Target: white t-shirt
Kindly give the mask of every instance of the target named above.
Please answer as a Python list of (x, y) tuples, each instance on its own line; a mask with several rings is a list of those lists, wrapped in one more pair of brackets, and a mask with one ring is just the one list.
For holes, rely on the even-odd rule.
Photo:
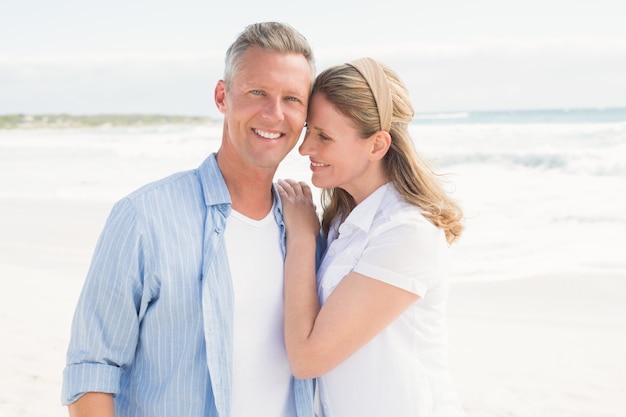
[(329, 245), (318, 273), (320, 300), (324, 303), (342, 278), (352, 271), (387, 283), (417, 294), (421, 297), (399, 317), (380, 333), (336, 368), (319, 378), (321, 408), (325, 417), (343, 417), (347, 416), (372, 417), (388, 416), (401, 417), (463, 416), (448, 370), (445, 324), (445, 311), (448, 288), (444, 269), (448, 248), (444, 232), (423, 216), (420, 209), (405, 202), (390, 184), (385, 184), (373, 193), (353, 210), (336, 233), (331, 230), (329, 234)]
[(225, 239), (232, 277), (234, 294), (233, 388), (232, 403), (232, 417), (268, 416), (289, 417), (296, 417), (294, 399), (292, 395), (292, 377), (284, 343), (283, 306), (283, 256), (280, 243), (280, 232), (272, 211), (264, 219), (257, 221), (249, 218), (233, 210), (227, 220)]

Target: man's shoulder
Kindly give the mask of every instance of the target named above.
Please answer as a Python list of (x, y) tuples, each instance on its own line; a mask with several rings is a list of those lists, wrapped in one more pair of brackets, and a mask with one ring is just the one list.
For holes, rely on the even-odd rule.
[(173, 227), (181, 221), (188, 221), (193, 218), (202, 217), (204, 207), (201, 188), (197, 178), (196, 169), (175, 173), (147, 184), (130, 193), (116, 202), (113, 207), (110, 216), (113, 222), (124, 224), (130, 227), (135, 224), (141, 224), (145, 230), (168, 230), (168, 225)]
[(174, 173), (165, 177), (146, 184), (127, 195), (124, 199), (138, 202), (138, 201), (156, 199), (179, 196), (197, 190), (199, 186), (199, 181), (196, 168), (184, 171)]
[(169, 197), (174, 198), (179, 198), (188, 194), (196, 194), (201, 191), (201, 183), (205, 180), (202, 178), (213, 178), (216, 174), (217, 165), (215, 162), (214, 154), (210, 154), (202, 163), (199, 167), (174, 173), (160, 179), (151, 182), (144, 185), (127, 195), (124, 200), (136, 201), (146, 199)]

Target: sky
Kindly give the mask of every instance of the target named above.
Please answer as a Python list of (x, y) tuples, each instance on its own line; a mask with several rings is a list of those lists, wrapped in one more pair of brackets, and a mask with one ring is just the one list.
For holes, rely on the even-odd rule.
[(363, 56), (371, 56), (391, 66), (406, 83), (416, 112), (626, 107), (626, 2), (622, 0), (437, 0), (321, 0), (305, 3), (293, 1), (125, 0), (2, 0), (0, 7), (0, 114), (50, 114), (149, 113), (220, 117), (212, 98), (215, 84), (222, 77), (224, 52), (237, 35), (250, 23), (269, 20), (287, 22), (306, 36), (314, 50), (318, 70)]

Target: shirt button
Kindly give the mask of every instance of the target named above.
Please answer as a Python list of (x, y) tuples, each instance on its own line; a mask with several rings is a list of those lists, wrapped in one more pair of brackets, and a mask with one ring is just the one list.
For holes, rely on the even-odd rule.
[(216, 226), (215, 231), (217, 234), (221, 234), (223, 230), (221, 227), (217, 227)]
[(334, 256), (335, 253), (334, 250), (329, 250), (327, 254), (327, 256)]

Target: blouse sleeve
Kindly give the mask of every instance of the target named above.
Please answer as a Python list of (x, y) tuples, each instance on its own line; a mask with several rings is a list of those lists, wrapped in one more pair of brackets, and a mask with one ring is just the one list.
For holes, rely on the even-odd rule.
[(400, 288), (423, 297), (429, 289), (437, 285), (440, 279), (440, 270), (447, 254), (447, 245), (444, 232), (421, 215), (409, 215), (390, 222), (376, 230), (372, 231), (371, 235), (362, 255), (354, 269), (355, 272)]

